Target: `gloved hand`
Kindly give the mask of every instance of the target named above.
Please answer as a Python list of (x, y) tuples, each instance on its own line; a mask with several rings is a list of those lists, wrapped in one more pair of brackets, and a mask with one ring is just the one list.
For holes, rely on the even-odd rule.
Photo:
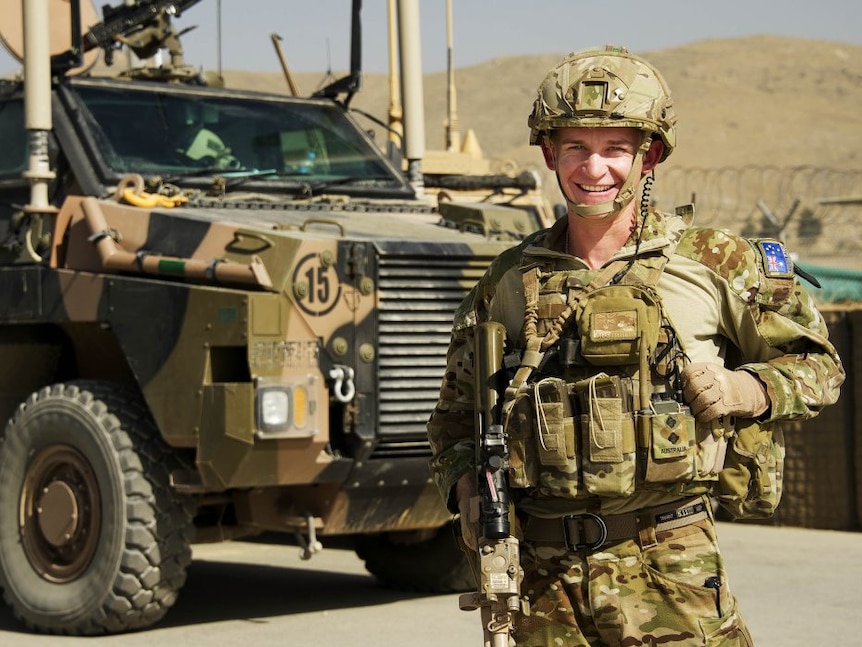
[(750, 372), (729, 370), (717, 364), (707, 363), (693, 363), (686, 367), (681, 374), (683, 385), (683, 395), (698, 421), (702, 423), (714, 420), (721, 416), (731, 415), (746, 418), (754, 418), (765, 412), (770, 403), (765, 386)]
[(477, 491), (474, 473), (468, 473), (461, 477), (456, 484), (456, 496), (459, 508), (462, 539), (466, 546), (473, 550), (478, 550), (478, 533), (480, 498)]

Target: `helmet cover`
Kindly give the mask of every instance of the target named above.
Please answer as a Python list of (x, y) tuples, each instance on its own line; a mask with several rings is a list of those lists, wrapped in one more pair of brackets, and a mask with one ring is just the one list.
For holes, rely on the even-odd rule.
[(531, 145), (536, 145), (553, 129), (571, 127), (633, 127), (650, 134), (657, 134), (665, 144), (661, 162), (670, 155), (676, 145), (675, 116), (669, 89), (662, 76), (650, 63), (622, 48), (608, 45), (604, 50), (592, 49), (571, 53), (549, 72), (539, 87), (538, 95), (528, 120)]

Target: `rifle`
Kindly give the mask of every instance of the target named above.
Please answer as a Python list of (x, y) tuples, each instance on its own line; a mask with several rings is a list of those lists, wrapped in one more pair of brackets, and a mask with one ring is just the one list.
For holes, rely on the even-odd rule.
[(502, 379), (502, 364), (505, 327), (495, 322), (484, 322), (476, 327), (474, 343), (474, 357), (477, 445), (477, 486), (480, 497), (480, 517), (482, 532), (478, 548), (480, 566), (478, 591), (460, 595), (459, 608), (469, 611), (480, 608), (485, 647), (507, 647), (510, 634), (513, 628), (513, 613), (520, 611), (526, 612), (520, 597), (520, 585), (523, 575), (519, 558), (519, 541), (510, 532), (509, 499), (507, 483), (508, 451), (501, 421), (500, 400), (505, 385)]

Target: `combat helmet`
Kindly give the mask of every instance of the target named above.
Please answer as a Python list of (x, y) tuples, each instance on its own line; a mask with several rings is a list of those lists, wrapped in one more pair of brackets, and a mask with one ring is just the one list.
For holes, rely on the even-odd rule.
[(623, 48), (609, 45), (603, 50), (592, 49), (571, 53), (549, 72), (539, 87), (538, 95), (528, 120), (531, 146), (539, 144), (542, 136), (554, 128), (573, 127), (634, 127), (660, 136), (665, 146), (663, 160), (668, 157), (676, 145), (675, 116), (668, 86), (658, 71), (648, 62)]
[(662, 76), (651, 64), (622, 47), (608, 45), (605, 49), (589, 49), (571, 53), (548, 73), (538, 88), (538, 94), (528, 119), (531, 145), (538, 145), (553, 129), (571, 127), (634, 127), (644, 134), (632, 173), (613, 205), (602, 205), (609, 208), (604, 211), (584, 207), (582, 215), (595, 215), (613, 212), (633, 198), (640, 175), (641, 162), (653, 136), (659, 136), (664, 144), (664, 150), (660, 161), (664, 161), (672, 152), (676, 145), (675, 115), (669, 89)]

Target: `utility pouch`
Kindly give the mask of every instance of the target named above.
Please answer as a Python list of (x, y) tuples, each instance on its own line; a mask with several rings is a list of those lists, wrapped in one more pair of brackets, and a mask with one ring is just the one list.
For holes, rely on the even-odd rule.
[(581, 469), (584, 486), (590, 494), (605, 496), (629, 496), (634, 492), (636, 471), (636, 452), (634, 422), (631, 411), (629, 390), (618, 376), (609, 376), (603, 373), (573, 384), (580, 411), (579, 424), (582, 452)]
[(755, 420), (747, 419), (738, 421), (736, 432), (728, 444), (724, 467), (719, 475), (717, 489), (718, 501), (734, 518), (741, 519), (771, 518), (779, 504), (782, 492), (785, 450), (782, 427), (774, 423), (759, 423)]
[(641, 462), (642, 480), (645, 484), (660, 483), (688, 482), (695, 477), (695, 459), (694, 442), (696, 433), (695, 420), (687, 407), (673, 400), (661, 400), (649, 403), (650, 409), (638, 415), (639, 444), (642, 458)]
[(648, 352), (652, 353), (656, 346), (659, 335), (661, 316), (657, 293), (647, 287), (632, 285), (614, 285), (593, 290), (578, 306), (577, 323), (581, 339), (581, 353), (585, 360), (596, 366), (606, 366), (638, 364), (639, 344), (642, 334), (645, 338)]

